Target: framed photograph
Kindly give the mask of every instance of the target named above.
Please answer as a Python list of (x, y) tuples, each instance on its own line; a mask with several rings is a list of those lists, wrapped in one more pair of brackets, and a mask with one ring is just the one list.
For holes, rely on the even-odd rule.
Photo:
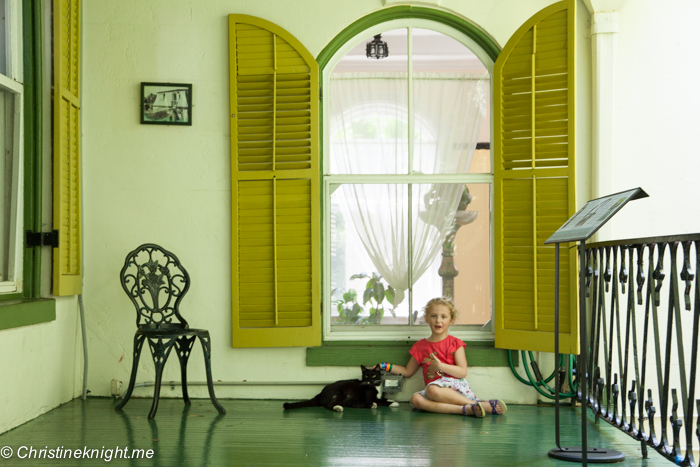
[(148, 124), (175, 125), (192, 125), (192, 84), (158, 83), (141, 82), (141, 124)]

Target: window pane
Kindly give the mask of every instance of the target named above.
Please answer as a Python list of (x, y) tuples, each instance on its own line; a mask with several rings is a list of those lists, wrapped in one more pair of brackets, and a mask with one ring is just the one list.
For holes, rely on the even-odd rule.
[(412, 233), (413, 237), (412, 260), (413, 265), (412, 280), (414, 284), (413, 291), (413, 311), (419, 310), (431, 298), (442, 296), (441, 287), (441, 281), (436, 269), (440, 263), (435, 261), (440, 255), (445, 240), (453, 228), (455, 220), (455, 213), (460, 203), (464, 189), (464, 184), (416, 184), (412, 185), (413, 214), (413, 224)]
[[(491, 319), (490, 197), (490, 184), (467, 184), (467, 191), (462, 191), (456, 217), (452, 218), (450, 228), (440, 243), (440, 252), (436, 254), (426, 271), (415, 284), (413, 290), (414, 323), (422, 323), (422, 307), (432, 298), (441, 296), (452, 297), (459, 312), (459, 317), (455, 324), (483, 325)], [(435, 198), (434, 191), (430, 195)], [(463, 189), (465, 185), (458, 185)], [(443, 193), (450, 193), (443, 189)]]
[(460, 42), (442, 33), (428, 29), (414, 28), (412, 32), (412, 64), (414, 72), (432, 72), (463, 73), (488, 74), (488, 70), (477, 56), (468, 48)]
[(489, 145), (489, 149), (475, 149), (474, 155), (470, 169), (470, 173), (491, 173), (491, 151)]
[(14, 134), (15, 124), (14, 113), (16, 96), (9, 92), (0, 90), (0, 148), (3, 152), (0, 156), (0, 209), (2, 209), (0, 217), (0, 282), (15, 280), (15, 243), (17, 212), (17, 200), (18, 190), (17, 179), (19, 167), (16, 159), (17, 155), (14, 149)]
[(466, 46), (454, 39), (439, 32), (423, 29), (412, 29), (412, 57), (413, 71), (412, 78), (414, 125), (413, 160), (413, 171), (424, 174), (469, 173), (476, 144), (490, 142), (490, 129), (489, 100), (490, 88), (488, 71), (478, 57)]
[(374, 39), (370, 36), (346, 54), (331, 73), (330, 112), (330, 174), (404, 174), (408, 172), (408, 86), (407, 29), (399, 29), (381, 33), (381, 40), (387, 43), (389, 51), (388, 58), (376, 59), (366, 57), (366, 44)]
[(408, 190), (407, 185), (379, 184), (354, 184), (336, 186), (331, 196), (330, 230), (332, 310), (331, 317), (333, 325), (374, 324), (408, 324), (407, 271), (407, 220)]

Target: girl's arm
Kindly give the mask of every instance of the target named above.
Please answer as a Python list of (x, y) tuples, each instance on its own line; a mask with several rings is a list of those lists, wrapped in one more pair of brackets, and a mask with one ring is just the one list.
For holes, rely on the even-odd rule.
[(431, 354), (433, 361), (428, 371), (435, 372), (440, 372), (445, 373), (455, 378), (461, 379), (462, 378), (466, 378), (467, 372), (467, 362), (464, 347), (461, 347), (453, 353), (455, 365), (451, 365), (442, 362), (438, 359), (436, 354)]
[(401, 375), (407, 378), (413, 376), (420, 367), (418, 363), (412, 356), (406, 366), (391, 365), (390, 374)]

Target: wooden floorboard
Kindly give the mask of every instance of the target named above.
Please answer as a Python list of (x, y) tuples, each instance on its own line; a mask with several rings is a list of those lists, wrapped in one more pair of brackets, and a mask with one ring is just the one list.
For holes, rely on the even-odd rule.
[[(341, 414), (319, 408), (311, 408), (283, 411), (281, 401), (239, 400), (222, 400), (228, 414), (219, 416), (208, 400), (194, 400), (189, 408), (179, 399), (162, 399), (155, 420), (147, 420), (151, 399), (132, 399), (121, 412), (114, 411), (115, 401), (103, 398), (91, 398), (86, 401), (76, 399), (0, 436), (0, 449), (8, 445), (14, 453), (10, 459), (0, 459), (0, 466), (56, 465), (69, 466), (105, 465), (105, 458), (77, 459), (20, 459), (17, 454), (26, 455), (30, 446), (38, 452), (42, 449), (103, 450), (128, 447), (129, 455), (133, 448), (154, 451), (151, 459), (111, 459), (110, 464), (141, 466), (323, 466), (331, 467), (364, 466), (571, 466), (575, 464), (548, 458), (547, 451), (554, 447), (554, 411), (552, 407), (510, 406), (506, 416), (488, 416), (482, 419), (417, 412), (404, 402), (397, 408), (380, 408), (375, 410), (347, 409)], [(617, 449), (627, 455), (624, 466), (668, 466), (674, 465), (654, 452), (644, 461), (637, 442), (605, 423), (588, 425), (589, 446)], [(580, 446), (580, 409), (564, 407), (561, 412), (563, 446)]]

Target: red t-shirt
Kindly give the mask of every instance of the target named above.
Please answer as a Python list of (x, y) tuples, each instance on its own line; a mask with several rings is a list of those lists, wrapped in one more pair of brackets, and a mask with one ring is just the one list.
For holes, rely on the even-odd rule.
[[(440, 342), (430, 342), (425, 339), (420, 340), (413, 345), (409, 352), (416, 360), (422, 368), (424, 380), (426, 385), (431, 382), (441, 377), (434, 373), (427, 373), (431, 362), (429, 355), (437, 350), (437, 358), (442, 362), (451, 365), (455, 365), (454, 352), (462, 347), (466, 347), (466, 344), (458, 338), (449, 335)], [(450, 375), (444, 375), (450, 377)]]

